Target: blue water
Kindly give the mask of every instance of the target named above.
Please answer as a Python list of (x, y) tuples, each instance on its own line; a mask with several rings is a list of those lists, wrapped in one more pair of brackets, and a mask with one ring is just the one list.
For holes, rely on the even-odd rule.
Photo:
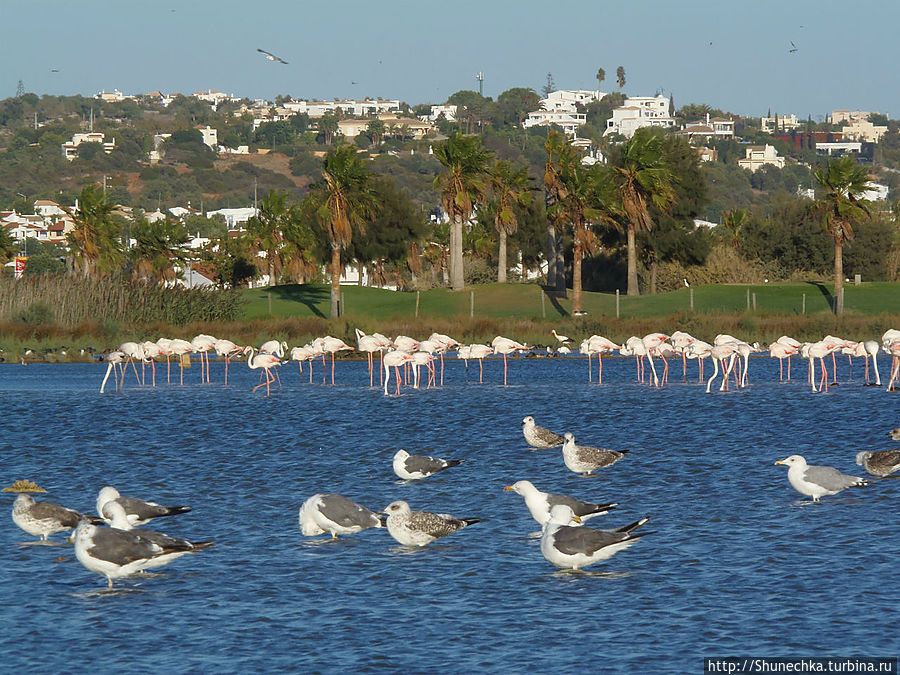
[[(772, 462), (795, 453), (859, 476), (855, 452), (892, 447), (886, 431), (900, 424), (900, 396), (862, 385), (861, 366), (849, 381), (845, 358), (838, 363), (839, 386), (815, 395), (805, 383), (805, 368), (795, 366), (793, 383), (779, 383), (775, 359), (752, 359), (748, 389), (706, 395), (691, 363), (688, 383), (675, 366), (668, 386), (656, 390), (636, 383), (631, 359), (604, 360), (604, 385), (589, 384), (584, 359), (510, 360), (508, 387), (502, 386), (502, 361), (486, 361), (484, 385), (456, 359), (446, 362), (444, 387), (389, 397), (369, 386), (365, 362), (337, 362), (337, 386), (322, 386), (320, 363), (311, 386), (292, 363), (281, 368), (282, 388), (251, 394), (259, 373), (232, 364), (228, 389), (222, 385), (223, 363), (213, 363), (213, 384), (201, 386), (198, 364), (186, 372), (186, 386), (168, 385), (159, 370), (157, 388), (138, 388), (130, 375), (123, 391), (98, 394), (105, 365), (0, 366), (0, 483), (29, 478), (51, 491), (42, 497), (90, 513), (100, 487), (111, 483), (123, 494), (193, 506), (192, 513), (155, 521), (150, 527), (193, 540), (215, 539), (216, 548), (177, 560), (150, 578), (119, 580), (113, 593), (105, 592), (105, 579), (81, 567), (61, 533), (52, 537), (60, 546), (19, 545), (30, 538), (7, 519), (0, 531), (0, 648), (3, 669), (42, 672), (398, 672), (700, 672), (703, 656), (897, 655), (900, 594), (896, 582), (900, 480), (885, 479), (808, 505), (787, 483), (786, 470)], [(617, 527), (649, 514), (649, 537), (585, 573), (559, 572), (542, 558), (533, 522), (520, 497), (501, 488), (523, 478), (543, 489), (622, 505), (588, 526)], [(296, 522), (299, 505), (316, 492), (338, 492), (376, 510), (399, 498), (416, 508), (488, 519), (420, 550), (404, 550), (381, 528), (337, 540), (303, 537)], [(582, 443), (632, 451), (626, 458), (590, 479), (566, 470), (559, 451), (530, 451), (520, 433), (525, 414), (559, 432), (571, 430)], [(423, 481), (398, 485), (390, 459), (399, 448), (467, 460), (462, 465)]]

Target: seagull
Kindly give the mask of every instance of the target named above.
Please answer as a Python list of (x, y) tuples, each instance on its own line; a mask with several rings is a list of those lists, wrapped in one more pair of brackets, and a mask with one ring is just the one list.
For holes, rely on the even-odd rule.
[(458, 519), (448, 514), (441, 514), (422, 511), (411, 511), (408, 503), (404, 501), (394, 501), (384, 509), (388, 517), (386, 525), (389, 532), (394, 539), (404, 546), (424, 546), (442, 537), (450, 534), (482, 520), (477, 518)]
[(844, 474), (832, 467), (812, 465), (808, 465), (804, 457), (799, 455), (793, 455), (781, 460), (776, 461), (774, 465), (784, 465), (789, 467), (787, 477), (794, 489), (804, 495), (812, 497), (814, 502), (819, 501), (822, 496), (833, 495), (847, 488), (854, 487), (863, 487), (869, 483), (863, 478)]
[(523, 497), (526, 505), (534, 519), (543, 527), (550, 519), (550, 514), (553, 507), (559, 504), (563, 504), (569, 507), (576, 516), (583, 520), (608, 513), (610, 509), (617, 507), (617, 503), (600, 504), (582, 501), (569, 496), (552, 494), (540, 491), (528, 480), (520, 480), (515, 483), (504, 487), (504, 491), (512, 491)]
[(895, 428), (888, 432), (889, 435), (893, 440), (900, 441), (900, 428)]
[(564, 462), (571, 471), (584, 475), (590, 474), (597, 469), (612, 465), (627, 454), (629, 450), (618, 451), (588, 446), (581, 446), (576, 444), (574, 435), (569, 431), (564, 434), (565, 441), (562, 448)]
[(304, 535), (313, 536), (330, 532), (333, 539), (337, 539), (338, 535), (354, 534), (370, 527), (383, 527), (382, 519), (370, 510), (338, 494), (320, 494), (312, 496), (304, 502), (299, 511), (299, 524)]
[(563, 445), (565, 440), (564, 437), (536, 424), (532, 416), (523, 417), (523, 434), (527, 443), (534, 448), (543, 449), (549, 449)]
[(159, 532), (143, 529), (134, 529), (129, 520), (124, 507), (118, 501), (107, 503), (105, 510), (110, 516), (111, 528), (128, 531), (171, 552), (153, 558), (143, 569), (160, 567), (185, 554), (196, 552), (214, 546), (214, 542), (209, 541), (199, 542), (193, 542)]
[(683, 282), (685, 287), (690, 287), (690, 285), (687, 279), (685, 278), (683, 278)]
[(789, 53), (794, 53), (798, 51), (798, 49), (793, 42), (793, 41), (790, 42), (791, 46), (791, 49), (789, 49)]
[(607, 559), (616, 553), (629, 547), (646, 534), (632, 535), (633, 531), (649, 521), (648, 517), (614, 530), (595, 530), (590, 528), (570, 526), (572, 522), (578, 523), (581, 519), (573, 513), (571, 508), (563, 504), (553, 506), (548, 522), (544, 525), (541, 541), (541, 551), (544, 557), (555, 566), (565, 569), (578, 569)]
[(288, 64), (288, 62), (281, 58), (267, 51), (258, 48), (257, 51), (265, 55), (265, 57), (267, 60), (275, 62), (275, 61), (279, 62), (283, 64)]
[(37, 501), (30, 495), (20, 493), (13, 504), (12, 519), (14, 523), (28, 534), (41, 537), (41, 541), (47, 541), (48, 536), (55, 533), (75, 529), (81, 521), (90, 521), (91, 517), (76, 511), (51, 502)]
[[(199, 551), (201, 548), (184, 540), (174, 540), (173, 544), (161, 545), (144, 536), (135, 532), (114, 528), (102, 528), (83, 520), (75, 530), (75, 551), (76, 557), (86, 569), (107, 577), (109, 589), (113, 587), (113, 579), (130, 576), (149, 567), (158, 566), (174, 559), (174, 554)], [(211, 546), (210, 542), (203, 543)]]
[(461, 464), (465, 460), (447, 460), (424, 455), (412, 455), (405, 450), (401, 449), (393, 456), (393, 469), (397, 476), (404, 480), (416, 480), (430, 476), (438, 472)]
[(96, 506), (98, 514), (109, 523), (112, 518), (106, 512), (106, 506), (110, 501), (115, 501), (121, 504), (125, 510), (128, 520), (132, 526), (143, 525), (158, 517), (176, 515), (190, 511), (192, 507), (186, 506), (178, 506), (170, 507), (162, 506), (154, 502), (149, 502), (134, 498), (120, 496), (119, 492), (113, 486), (106, 486), (99, 491)]
[(859, 452), (856, 456), (856, 464), (864, 467), (870, 474), (883, 477), (900, 470), (900, 450), (884, 450), (880, 451), (865, 451)]

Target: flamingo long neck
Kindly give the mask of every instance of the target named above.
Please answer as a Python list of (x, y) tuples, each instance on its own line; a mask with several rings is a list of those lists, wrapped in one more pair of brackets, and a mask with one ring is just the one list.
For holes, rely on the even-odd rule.
[(247, 361), (250, 369), (258, 369), (260, 366), (254, 362), (255, 353), (255, 349), (251, 346), (249, 349), (249, 356)]

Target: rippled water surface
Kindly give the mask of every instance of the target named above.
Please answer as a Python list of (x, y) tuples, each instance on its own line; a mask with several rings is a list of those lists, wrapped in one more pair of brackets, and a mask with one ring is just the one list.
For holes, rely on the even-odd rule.
[[(804, 504), (774, 461), (795, 453), (859, 476), (855, 452), (892, 447), (886, 431), (900, 424), (900, 397), (863, 384), (860, 366), (850, 381), (845, 358), (838, 363), (838, 385), (825, 394), (811, 394), (804, 378), (780, 384), (774, 359), (753, 359), (748, 389), (706, 395), (692, 363), (685, 383), (678, 365), (661, 391), (636, 383), (632, 360), (604, 360), (604, 385), (589, 384), (584, 359), (510, 360), (508, 387), (502, 386), (502, 361), (485, 362), (485, 384), (465, 380), (463, 363), (448, 360), (443, 387), (388, 397), (369, 387), (365, 362), (337, 362), (337, 386), (322, 386), (320, 363), (312, 385), (293, 363), (280, 369), (283, 387), (251, 394), (259, 375), (236, 363), (223, 387), (223, 364), (212, 364), (213, 384), (201, 386), (196, 362), (183, 386), (167, 385), (139, 388), (131, 375), (123, 391), (98, 394), (105, 365), (0, 366), (1, 483), (31, 478), (51, 492), (41, 498), (91, 512), (100, 487), (110, 483), (126, 495), (194, 506), (191, 513), (153, 522), (149, 527), (194, 540), (215, 539), (216, 548), (175, 561), (150, 578), (117, 580), (115, 593), (105, 592), (105, 579), (83, 568), (61, 534), (53, 535), (56, 546), (20, 545), (30, 538), (8, 519), (0, 531), (3, 669), (48, 672), (323, 671), (698, 672), (704, 656), (896, 655), (899, 593), (896, 578), (900, 535), (896, 520), (900, 480), (887, 479), (825, 499), (818, 505)], [(501, 488), (523, 478), (544, 490), (622, 505), (588, 525), (613, 528), (649, 514), (649, 536), (586, 573), (561, 573), (543, 559), (523, 498)], [(302, 537), (296, 519), (301, 502), (316, 492), (338, 492), (377, 511), (398, 498), (417, 508), (488, 519), (420, 550), (403, 549), (381, 528), (337, 540)], [(589, 479), (566, 470), (559, 450), (531, 451), (521, 436), (521, 418), (528, 414), (557, 432), (572, 430), (579, 442), (632, 451), (625, 459)], [(462, 465), (420, 482), (398, 484), (390, 458), (400, 448), (466, 460)]]

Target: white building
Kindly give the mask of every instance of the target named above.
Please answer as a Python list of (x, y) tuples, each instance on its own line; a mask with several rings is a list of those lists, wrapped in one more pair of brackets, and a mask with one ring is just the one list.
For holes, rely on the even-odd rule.
[(329, 113), (333, 114), (339, 111), (347, 115), (360, 117), (389, 112), (397, 112), (400, 108), (400, 100), (367, 99), (363, 100), (300, 101), (286, 101), (281, 106), (292, 111), (296, 114), (305, 113), (311, 118), (319, 118)]
[(613, 114), (607, 125), (604, 135), (616, 133), (628, 138), (632, 137), (638, 128), (647, 127), (656, 127), (670, 129), (675, 128), (676, 118), (669, 116), (669, 99), (660, 94), (654, 97), (628, 97), (623, 106), (613, 109)]
[(435, 122), (442, 115), (446, 121), (455, 121), (457, 113), (457, 105), (444, 104), (446, 105), (432, 105), (429, 116), (424, 116), (429, 122)]
[(72, 161), (77, 157), (77, 147), (83, 143), (88, 142), (99, 143), (106, 154), (111, 154), (115, 146), (115, 140), (113, 137), (109, 142), (105, 141), (105, 135), (101, 132), (89, 132), (87, 133), (78, 133), (74, 134), (71, 140), (64, 143), (61, 145), (63, 155), (67, 160)]
[(868, 120), (869, 116), (876, 113), (865, 111), (835, 110), (832, 113), (828, 121), (832, 124), (837, 125), (844, 123), (850, 123)]
[(207, 125), (206, 127), (197, 127), (202, 136), (202, 142), (216, 152), (218, 146), (217, 133), (217, 129)]
[(536, 126), (545, 126), (554, 125), (559, 126), (568, 137), (573, 138), (576, 136), (577, 129), (586, 123), (586, 115), (582, 113), (559, 111), (538, 110), (529, 113), (523, 123), (523, 127), (527, 129)]
[(745, 149), (745, 158), (736, 161), (740, 167), (754, 172), (764, 166), (774, 166), (780, 169), (784, 167), (785, 163), (785, 158), (778, 155), (777, 150), (772, 146), (767, 144), (763, 146), (756, 145), (750, 146)]
[(880, 201), (885, 202), (888, 200), (889, 190), (889, 186), (869, 181), (867, 185), (867, 190), (861, 195), (862, 199), (870, 201)]
[(57, 216), (67, 216), (68, 212), (55, 202), (51, 200), (38, 199), (34, 203), (34, 212), (45, 219), (51, 219)]
[(250, 207), (242, 207), (240, 208), (225, 208), (207, 212), (207, 218), (212, 218), (217, 215), (221, 215), (225, 220), (225, 222), (229, 229), (236, 229), (238, 225), (245, 224), (249, 219), (257, 214), (257, 209)]
[(800, 123), (795, 114), (788, 115), (777, 115), (770, 117), (762, 117), (760, 121), (761, 127), (761, 131), (772, 134), (779, 132), (787, 132), (799, 128)]
[(226, 94), (223, 92), (211, 90), (207, 90), (207, 92), (196, 92), (192, 95), (198, 99), (210, 103), (213, 109), (217, 108), (219, 104), (225, 101), (233, 100), (233, 95)]
[(549, 111), (564, 111), (573, 113), (577, 112), (577, 106), (583, 106), (595, 101), (601, 100), (606, 94), (599, 91), (583, 90), (558, 90), (550, 93), (540, 102), (542, 109)]

